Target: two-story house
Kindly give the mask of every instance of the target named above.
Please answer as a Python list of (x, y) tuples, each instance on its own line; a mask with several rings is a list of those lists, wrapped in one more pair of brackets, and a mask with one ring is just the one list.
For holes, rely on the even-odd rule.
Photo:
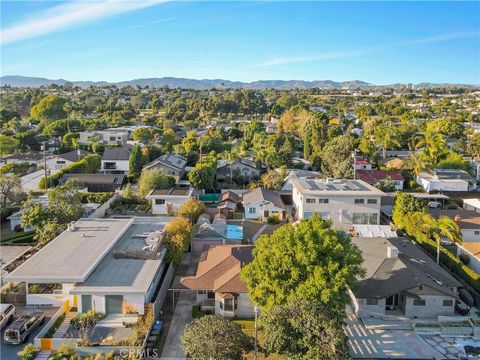
[(99, 143), (105, 145), (125, 145), (129, 138), (130, 134), (125, 131), (118, 131), (114, 129), (106, 129), (108, 130), (88, 131), (80, 132), (79, 143), (83, 145), (90, 145), (90, 139), (94, 137), (97, 138)]
[(52, 170), (57, 170), (61, 169), (78, 161), (82, 158), (91, 152), (80, 149), (78, 149), (66, 153), (52, 156), (47, 159), (47, 169)]
[(292, 196), (294, 211), (294, 217), (297, 219), (307, 219), (314, 214), (320, 214), (322, 218), (331, 220), (334, 227), (341, 229), (349, 229), (352, 224), (379, 224), (380, 219), (381, 199), (383, 192), (361, 180), (341, 180), (323, 179), (293, 178), (290, 180), (293, 186)]
[(159, 215), (172, 215), (178, 211), (181, 205), (188, 201), (192, 197), (197, 197), (197, 191), (192, 187), (187, 188), (156, 189), (155, 189), (150, 192), (145, 198), (151, 201), (152, 214)]
[(171, 153), (166, 153), (168, 154), (164, 154), (155, 160), (148, 164), (144, 166), (143, 170), (147, 170), (156, 169), (161, 173), (165, 175), (169, 175), (175, 178), (177, 182), (182, 179), (183, 175), (184, 175), (187, 162), (186, 158), (180, 155)]
[(105, 174), (123, 174), (127, 175), (129, 172), (129, 167), (130, 149), (126, 147), (119, 148), (106, 148), (102, 157), (101, 164), (101, 172)]

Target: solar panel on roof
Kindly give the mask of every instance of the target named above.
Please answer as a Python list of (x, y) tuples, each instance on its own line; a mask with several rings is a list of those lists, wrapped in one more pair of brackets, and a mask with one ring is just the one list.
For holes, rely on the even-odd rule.
[(311, 180), (307, 180), (309, 181), (305, 181), (310, 185), (310, 189), (316, 190), (320, 190), (320, 189), (317, 185), (315, 181)]

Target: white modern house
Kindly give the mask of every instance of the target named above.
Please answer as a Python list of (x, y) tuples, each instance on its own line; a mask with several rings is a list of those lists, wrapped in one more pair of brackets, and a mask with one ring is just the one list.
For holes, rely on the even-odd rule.
[(248, 296), (248, 290), (240, 275), (241, 269), (252, 260), (252, 250), (254, 246), (250, 245), (219, 245), (209, 247), (202, 255), (195, 276), (182, 277), (179, 284), (176, 286), (176, 290), (191, 291), (196, 291), (196, 303), (200, 305), (203, 310), (208, 310), (212, 311), (216, 314), (231, 318), (254, 318), (254, 305)]
[(361, 180), (339, 180), (325, 179), (291, 178), (290, 182), (293, 184), (292, 196), (295, 216), (296, 219), (307, 219), (314, 214), (320, 214), (323, 219), (331, 220), (333, 227), (346, 230), (350, 229), (353, 224), (379, 224), (380, 218), (381, 202), (381, 198), (385, 193)]
[(423, 187), (425, 191), (429, 193), (432, 192), (448, 191), (455, 192), (464, 192), (476, 189), (475, 181), (471, 175), (465, 171), (453, 169), (436, 169), (432, 172), (421, 172), (415, 181)]
[(83, 145), (87, 145), (90, 144), (90, 139), (95, 136), (99, 141), (100, 144), (107, 145), (125, 145), (128, 140), (130, 135), (129, 132), (123, 130), (109, 129), (104, 130), (88, 131), (80, 132), (79, 143)]
[(177, 212), (181, 205), (188, 201), (192, 197), (197, 198), (198, 194), (194, 187), (187, 188), (178, 188), (164, 189), (152, 190), (145, 198), (152, 201), (152, 214), (159, 215), (171, 215)]
[(363, 266), (366, 270), (366, 277), (358, 279), (356, 287), (348, 291), (356, 314), (360, 318), (383, 318), (390, 315), (403, 317), (435, 319), (439, 316), (453, 316), (455, 311), (455, 302), (458, 298), (457, 289), (461, 284), (420, 249), (419, 245), (412, 240), (404, 238), (388, 238), (379, 237), (367, 238), (353, 237), (352, 241), (361, 250), (364, 261)]
[(52, 170), (59, 170), (80, 160), (87, 155), (91, 153), (85, 150), (77, 149), (79, 150), (74, 150), (63, 154), (50, 156), (47, 160), (47, 169)]
[(105, 174), (123, 174), (127, 175), (129, 172), (129, 167), (130, 149), (126, 147), (122, 147), (118, 148), (106, 148), (103, 154), (101, 161), (101, 172)]
[(279, 217), (279, 220), (284, 220), (285, 216), (285, 207), (279, 194), (274, 191), (261, 188), (257, 188), (244, 194), (242, 201), (244, 209), (244, 215), (246, 219), (261, 219), (265, 220), (270, 216), (274, 215)]
[(474, 211), (478, 213), (480, 213), (480, 198), (471, 198), (469, 199), (463, 199), (463, 207), (465, 210), (469, 210)]
[(124, 304), (130, 305), (139, 314), (144, 314), (144, 305), (151, 302), (162, 277), (168, 267), (165, 259), (166, 249), (163, 245), (164, 237), (163, 229), (173, 218), (165, 218), (142, 217), (127, 219), (82, 219), (70, 225), (67, 229), (7, 276), (6, 281), (27, 283), (27, 292), (26, 299), (27, 305), (42, 305), (61, 306), (66, 300), (81, 313), (92, 309), (108, 314), (122, 314)]

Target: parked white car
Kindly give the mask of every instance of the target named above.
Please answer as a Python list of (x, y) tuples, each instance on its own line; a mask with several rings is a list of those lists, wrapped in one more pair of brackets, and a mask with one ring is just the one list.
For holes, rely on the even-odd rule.
[(0, 329), (4, 329), (2, 328), (9, 323), (13, 318), (15, 314), (15, 306), (11, 304), (0, 304)]

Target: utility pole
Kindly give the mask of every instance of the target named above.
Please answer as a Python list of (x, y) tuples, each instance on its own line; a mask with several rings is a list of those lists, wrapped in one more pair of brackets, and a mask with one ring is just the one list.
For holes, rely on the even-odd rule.
[(44, 168), (45, 186), (45, 190), (48, 190), (48, 184), (47, 167), (46, 149), (47, 140), (42, 143), (44, 154)]
[(257, 324), (258, 314), (258, 307), (256, 303), (254, 308), (255, 320), (255, 335), (254, 352), (254, 360), (257, 360), (257, 346), (258, 328)]

